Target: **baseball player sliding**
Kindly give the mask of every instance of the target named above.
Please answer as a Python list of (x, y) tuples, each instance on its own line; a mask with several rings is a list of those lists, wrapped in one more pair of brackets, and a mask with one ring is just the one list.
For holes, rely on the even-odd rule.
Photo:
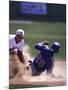
[(39, 43), (35, 45), (35, 48), (40, 51), (38, 55), (34, 58), (33, 62), (31, 62), (31, 65), (32, 75), (39, 75), (44, 71), (46, 70), (47, 74), (52, 74), (53, 72), (54, 58), (54, 54), (58, 53), (60, 49), (61, 45), (60, 47), (60, 43), (56, 42), (53, 43), (50, 49), (48, 46), (48, 42), (46, 41), (43, 42)]

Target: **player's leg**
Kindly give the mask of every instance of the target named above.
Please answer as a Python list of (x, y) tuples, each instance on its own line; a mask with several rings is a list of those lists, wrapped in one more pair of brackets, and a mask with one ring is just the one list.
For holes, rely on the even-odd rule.
[(40, 75), (45, 69), (45, 62), (42, 58), (41, 53), (39, 53), (34, 59), (31, 65), (32, 73), (32, 75)]
[(31, 65), (32, 75), (37, 75), (38, 73), (36, 69), (36, 68), (32, 62)]
[(54, 58), (52, 58), (49, 62), (49, 64), (47, 66), (47, 74), (52, 74), (53, 72), (54, 62)]
[(33, 76), (40, 75), (41, 72), (37, 70), (37, 68), (33, 62), (31, 61), (28, 62), (31, 64), (29, 64), (31, 67), (31, 71)]

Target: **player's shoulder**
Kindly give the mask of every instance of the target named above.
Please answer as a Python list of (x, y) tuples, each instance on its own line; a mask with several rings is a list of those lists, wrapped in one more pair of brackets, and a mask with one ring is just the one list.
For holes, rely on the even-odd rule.
[(9, 40), (14, 39), (15, 38), (15, 34), (10, 34), (9, 36)]
[(20, 42), (20, 44), (24, 44), (25, 43), (23, 38)]

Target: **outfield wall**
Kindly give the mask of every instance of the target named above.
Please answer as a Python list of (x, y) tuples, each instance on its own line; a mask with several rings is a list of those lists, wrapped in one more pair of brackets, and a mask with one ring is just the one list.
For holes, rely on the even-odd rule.
[[(39, 5), (40, 5), (40, 9), (41, 9), (41, 13), (39, 12), (37, 12), (37, 9), (35, 8), (37, 8), (37, 3), (36, 5), (33, 6), (35, 7), (31, 7), (34, 8), (36, 9), (36, 10), (36, 11), (34, 11), (30, 12), (30, 11), (29, 9), (28, 11), (29, 13), (21, 13), (21, 3), (23, 2), (15, 1), (9, 1), (9, 19), (12, 20), (28, 20), (41, 21), (64, 21), (65, 23), (66, 19), (66, 5), (64, 4), (47, 4), (47, 3), (44, 5), (44, 2), (43, 5), (41, 5), (40, 4), (39, 2), (38, 5)], [(41, 8), (45, 8), (47, 8), (45, 10), (46, 10), (46, 14), (45, 12), (43, 9), (42, 10)], [(26, 9), (25, 5), (23, 3), (23, 8), (25, 8)], [(27, 6), (27, 10), (29, 6), (30, 5), (27, 5)], [(30, 8), (29, 8), (30, 10), (32, 8)], [(25, 10), (23, 11), (25, 12)], [(46, 7), (45, 6), (46, 5)]]

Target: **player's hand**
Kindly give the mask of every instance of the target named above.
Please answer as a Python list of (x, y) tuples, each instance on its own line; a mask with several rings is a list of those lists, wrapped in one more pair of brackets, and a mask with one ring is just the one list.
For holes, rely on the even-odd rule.
[(49, 43), (46, 39), (46, 41), (43, 41), (43, 45), (49, 45)]
[(38, 43), (44, 45), (49, 45), (49, 43), (47, 40), (45, 41)]
[(10, 51), (10, 53), (15, 54), (17, 54), (18, 50), (16, 49), (14, 49)]

